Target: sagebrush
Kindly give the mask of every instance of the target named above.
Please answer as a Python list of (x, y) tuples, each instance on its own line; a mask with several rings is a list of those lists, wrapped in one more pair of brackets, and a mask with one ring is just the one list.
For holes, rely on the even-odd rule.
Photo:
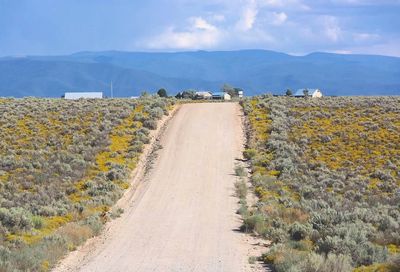
[(157, 121), (171, 109), (175, 100), (150, 97), (138, 100), (126, 99), (82, 100), (73, 101), (58, 99), (1, 99), (0, 104), (0, 266), (0, 271), (46, 271), (68, 250), (72, 250), (86, 239), (98, 233), (110, 216), (116, 216), (109, 209), (129, 186), (128, 177), (136, 165), (145, 144), (149, 143), (149, 130), (157, 128)]
[[(357, 271), (365, 271), (373, 265), (379, 268), (392, 269), (391, 260), (400, 253), (400, 98), (396, 97), (328, 97), (320, 99), (312, 99), (263, 96), (241, 102), (248, 121), (248, 147), (243, 155), (250, 161), (252, 168), (252, 182), (259, 200), (257, 207), (244, 218), (244, 229), (256, 232), (275, 244), (274, 249), (264, 257), (265, 261), (273, 265), (277, 271), (347, 271), (353, 267), (359, 267)], [(340, 267), (332, 268), (333, 263)]]

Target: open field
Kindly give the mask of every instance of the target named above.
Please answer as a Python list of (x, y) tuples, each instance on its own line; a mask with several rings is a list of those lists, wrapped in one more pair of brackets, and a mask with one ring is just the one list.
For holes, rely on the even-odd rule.
[(73, 250), (86, 239), (100, 232), (103, 224), (111, 217), (117, 217), (123, 210), (110, 210), (111, 206), (120, 198), (125, 189), (129, 187), (129, 175), (136, 166), (145, 144), (149, 142), (149, 132), (157, 127), (157, 120), (166, 115), (174, 100), (150, 99), (130, 100), (126, 99), (69, 101), (58, 99), (31, 99), (0, 99), (0, 271), (46, 271), (62, 256), (69, 250)]
[[(174, 100), (150, 98), (137, 100), (120, 99), (67, 101), (56, 99), (0, 99), (0, 271), (49, 271), (66, 252), (77, 249), (58, 265), (54, 271), (120, 271), (134, 269), (138, 271), (251, 271), (249, 260), (250, 246), (239, 229), (273, 242), (261, 259), (277, 271), (355, 271), (398, 271), (400, 266), (400, 99), (392, 97), (359, 97), (311, 99), (266, 96), (250, 98), (241, 102), (246, 116), (247, 148), (243, 149), (244, 136), (241, 125), (241, 111), (237, 103), (193, 103), (183, 105), (170, 121), (157, 145), (159, 156), (145, 178), (130, 179), (133, 169), (147, 170), (148, 164), (137, 167), (141, 155), (159, 121), (173, 109)], [(251, 184), (256, 200), (248, 192), (245, 181), (247, 173), (238, 163), (243, 153), (250, 166)], [(84, 245), (85, 240), (99, 234), (106, 222), (107, 229)], [(134, 186), (120, 199), (134, 181)]]
[(259, 200), (256, 208), (242, 209), (244, 220), (243, 229), (257, 234), (273, 242), (273, 246), (263, 257), (264, 261), (270, 264), (278, 271), (350, 271), (354, 268), (358, 271), (398, 271), (400, 264), (400, 209), (400, 99), (392, 97), (380, 98), (364, 98), (360, 97), (311, 99), (260, 97), (246, 100), (243, 105), (249, 124), (249, 142), (244, 154), (250, 161), (252, 172), (252, 183)]
[(63, 261), (56, 271), (234, 271), (248, 271), (247, 250), (250, 246), (243, 239), (243, 234), (236, 231), (240, 226), (240, 218), (235, 213), (237, 208), (237, 200), (234, 194), (234, 183), (236, 178), (233, 171), (236, 159), (241, 156), (243, 141), (239, 105), (235, 103), (185, 104), (170, 122), (161, 141), (162, 148), (159, 152), (159, 156), (142, 189), (138, 189), (137, 193), (123, 215), (112, 224), (102, 237), (92, 245), (85, 246)]

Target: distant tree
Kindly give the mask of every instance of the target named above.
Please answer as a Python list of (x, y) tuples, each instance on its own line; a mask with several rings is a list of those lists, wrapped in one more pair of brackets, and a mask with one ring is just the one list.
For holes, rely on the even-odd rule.
[(174, 96), (176, 97), (174, 98), (181, 99), (194, 99), (195, 97), (195, 91), (193, 90), (186, 90), (184, 91), (180, 92)]
[(224, 92), (228, 93), (231, 97), (237, 97), (239, 95), (239, 91), (243, 91), (243, 89), (235, 87), (232, 86), (228, 84), (224, 84), (221, 88), (221, 91)]
[(180, 92), (176, 94), (175, 97), (175, 98), (180, 99), (182, 99), (182, 92)]
[(182, 97), (185, 99), (194, 99), (195, 95), (195, 91), (193, 90), (187, 90), (182, 93)]
[(140, 97), (143, 98), (149, 97), (151, 95), (146, 91), (142, 91)]
[(162, 88), (160, 89), (159, 89), (157, 93), (159, 95), (157, 96), (164, 97), (168, 97), (167, 91), (163, 88)]
[(292, 96), (293, 94), (291, 90), (289, 89), (287, 89), (286, 92), (286, 96)]
[(242, 92), (243, 95), (244, 91), (242, 88), (235, 87), (234, 89), (235, 95), (235, 96), (239, 96), (239, 92)]
[(221, 91), (224, 92), (229, 93), (234, 91), (234, 87), (230, 85), (225, 83), (221, 88)]
[(304, 89), (303, 92), (304, 96), (307, 98), (309, 95), (309, 90), (308, 89)]

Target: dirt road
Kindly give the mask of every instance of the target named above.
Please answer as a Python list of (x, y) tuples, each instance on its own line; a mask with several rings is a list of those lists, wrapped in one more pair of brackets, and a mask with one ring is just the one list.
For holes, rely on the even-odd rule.
[(146, 185), (137, 192), (134, 201), (103, 235), (103, 239), (90, 246), (85, 246), (70, 255), (55, 271), (160, 271), (164, 272), (175, 271), (226, 271), (231, 272), (248, 270), (248, 244), (244, 241), (243, 234), (235, 231), (240, 225), (239, 217), (234, 213), (238, 207), (237, 200), (233, 195), (235, 178), (233, 171), (236, 158), (240, 157), (243, 143), (240, 116), (239, 105), (232, 103), (211, 103), (207, 104), (185, 104), (170, 122), (161, 141), (163, 147), (147, 180)]

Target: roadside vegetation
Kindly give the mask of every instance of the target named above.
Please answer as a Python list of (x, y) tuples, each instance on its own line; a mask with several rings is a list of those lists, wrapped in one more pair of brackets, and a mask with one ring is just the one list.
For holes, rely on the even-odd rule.
[(251, 182), (258, 199), (256, 207), (241, 207), (240, 212), (243, 217), (243, 230), (251, 232), (273, 242), (272, 247), (262, 256), (262, 260), (278, 271), (400, 271), (400, 113), (400, 99), (393, 97), (349, 97), (312, 99), (264, 96), (249, 99), (242, 102), (247, 121), (248, 145), (243, 156), (250, 161), (251, 169)]
[(0, 99), (0, 267), (0, 271), (48, 271), (65, 252), (74, 249), (86, 239), (99, 233), (104, 223), (111, 218), (117, 217), (124, 211), (118, 208), (111, 210), (112, 206), (129, 186), (128, 176), (136, 166), (145, 144), (149, 143), (149, 132), (157, 128), (157, 121), (169, 112), (175, 100), (151, 97), (137, 100), (125, 99), (83, 100), (73, 101), (57, 99)]

